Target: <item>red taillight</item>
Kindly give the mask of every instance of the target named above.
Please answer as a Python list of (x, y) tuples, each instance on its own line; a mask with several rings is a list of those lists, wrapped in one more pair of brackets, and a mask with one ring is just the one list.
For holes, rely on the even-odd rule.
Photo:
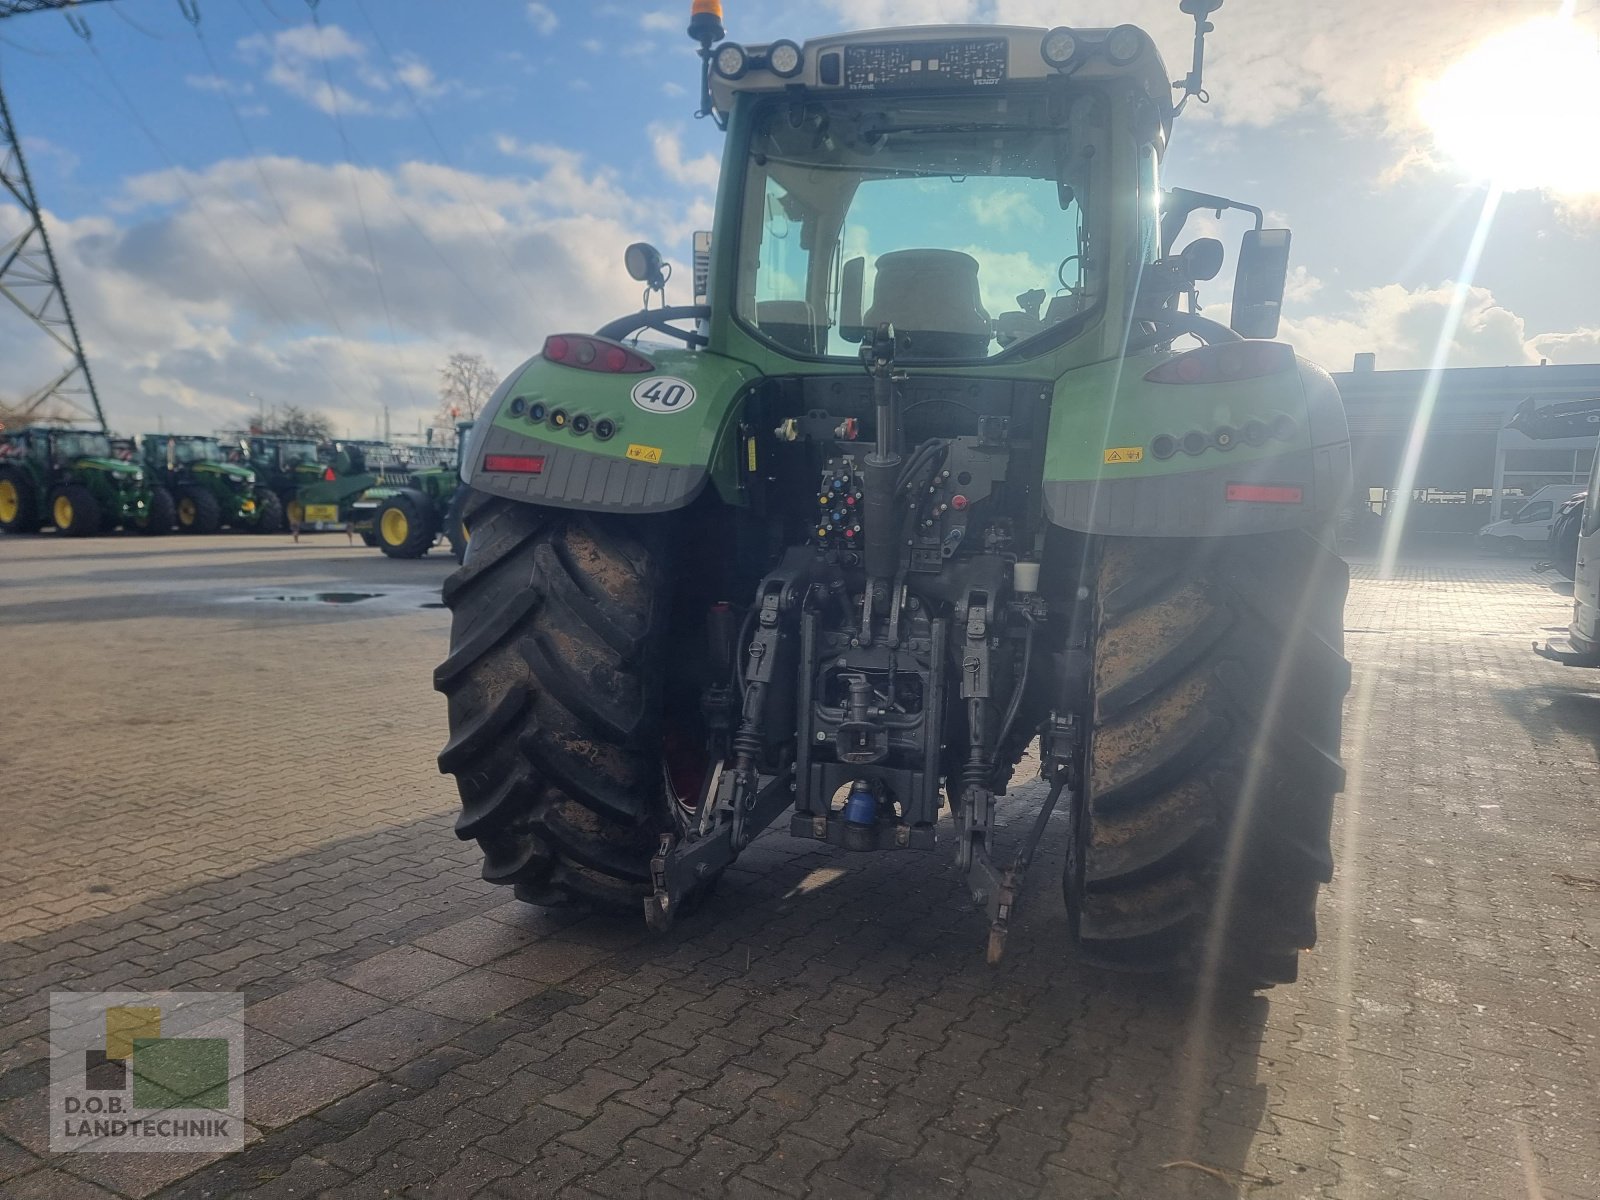
[(329, 467), (324, 470), (323, 480), (331, 482), (335, 481), (337, 477), (333, 468)]
[(543, 357), (549, 361), (582, 369), (607, 373), (646, 373), (656, 370), (655, 365), (643, 356), (625, 346), (607, 339), (571, 334), (549, 336), (544, 344)]
[(1226, 487), (1226, 500), (1232, 502), (1273, 503), (1284, 504), (1300, 504), (1303, 500), (1303, 488), (1296, 486), (1274, 485), (1260, 485), (1236, 483), (1229, 483)]
[(484, 458), (484, 468), (489, 471), (535, 474), (541, 473), (545, 464), (545, 456), (535, 456), (491, 454)]
[(1279, 373), (1294, 367), (1294, 352), (1290, 346), (1277, 342), (1245, 340), (1205, 346), (1179, 355), (1155, 367), (1144, 375), (1145, 381), (1166, 384), (1202, 384), (1231, 382)]

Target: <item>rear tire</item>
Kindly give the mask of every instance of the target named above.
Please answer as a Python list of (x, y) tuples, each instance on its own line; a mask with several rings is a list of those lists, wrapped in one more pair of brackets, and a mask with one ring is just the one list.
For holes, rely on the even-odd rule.
[(1551, 561), (1554, 568), (1561, 576), (1569, 581), (1576, 581), (1576, 560), (1584, 506), (1580, 505), (1574, 509), (1561, 515), (1552, 529), (1551, 538)]
[(0, 531), (8, 533), (34, 533), (40, 528), (41, 519), (37, 507), (37, 495), (26, 474), (14, 468), (0, 468)]
[(255, 532), (270, 534), (282, 532), (285, 527), (285, 520), (282, 502), (276, 494), (264, 487), (257, 487), (254, 493), (256, 508)]
[(453, 614), (450, 655), (435, 673), (435, 687), (447, 696), (451, 739), (438, 758), (441, 771), (455, 775), (463, 806), (455, 832), (480, 844), (486, 881), (514, 886), (520, 900), (547, 905), (576, 903), (596, 909), (637, 913), (649, 889), (649, 864), (660, 831), (671, 828), (663, 781), (660, 726), (667, 578), (660, 554), (640, 536), (645, 522), (545, 510), (501, 499), (473, 496), (469, 560), (444, 583), (443, 598)]
[(143, 533), (150, 536), (168, 535), (172, 532), (175, 521), (175, 502), (171, 493), (165, 487), (157, 485), (152, 490), (147, 507), (145, 519), (140, 528)]
[(382, 502), (373, 517), (372, 532), (380, 549), (390, 558), (413, 559), (425, 556), (437, 537), (434, 513), (425, 498), (414, 493), (400, 492)]
[(68, 485), (57, 490), (51, 497), (52, 522), (59, 536), (82, 537), (95, 535), (102, 531), (102, 508), (91, 492), (83, 485)]
[(222, 506), (217, 503), (217, 498), (203, 487), (183, 487), (178, 489), (178, 533), (213, 533), (222, 528)]
[(1314, 945), (1317, 889), (1333, 874), (1330, 835), (1333, 802), (1345, 779), (1339, 757), (1342, 705), (1351, 675), (1342, 651), (1343, 609), (1349, 574), (1343, 561), (1305, 531), (1215, 540), (1108, 539), (1099, 565), (1093, 668), (1094, 718), (1065, 884), (1075, 938), (1089, 959), (1130, 970), (1210, 970), (1231, 984), (1259, 988), (1296, 979), (1299, 951)]

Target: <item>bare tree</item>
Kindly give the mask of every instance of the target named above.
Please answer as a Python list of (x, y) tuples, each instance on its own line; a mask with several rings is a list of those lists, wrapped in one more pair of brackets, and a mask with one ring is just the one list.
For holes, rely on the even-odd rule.
[(459, 352), (451, 355), (446, 365), (440, 369), (439, 407), (434, 422), (436, 443), (447, 446), (454, 445), (456, 422), (475, 419), (498, 386), (499, 377), (480, 354)]
[(275, 406), (267, 411), (263, 421), (252, 424), (252, 431), (266, 435), (291, 437), (319, 441), (331, 440), (334, 436), (333, 422), (323, 413), (294, 405)]

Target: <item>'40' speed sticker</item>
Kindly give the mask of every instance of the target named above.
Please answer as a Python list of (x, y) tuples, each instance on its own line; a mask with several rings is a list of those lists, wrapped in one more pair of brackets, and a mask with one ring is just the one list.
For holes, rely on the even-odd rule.
[(695, 388), (686, 381), (675, 377), (657, 376), (641, 380), (632, 389), (631, 395), (634, 405), (648, 412), (668, 414), (684, 411), (694, 403), (696, 396)]

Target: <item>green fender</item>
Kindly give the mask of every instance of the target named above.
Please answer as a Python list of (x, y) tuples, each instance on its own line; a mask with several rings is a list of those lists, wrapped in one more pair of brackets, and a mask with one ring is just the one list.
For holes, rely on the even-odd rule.
[(693, 501), (714, 478), (725, 501), (738, 503), (734, 463), (735, 414), (743, 392), (762, 377), (753, 366), (717, 353), (653, 347), (636, 348), (655, 368), (645, 373), (607, 373), (553, 363), (537, 355), (510, 374), (495, 393), (473, 430), (463, 460), (462, 479), (479, 491), (534, 503), (599, 511), (659, 512), (682, 507)]
[(1172, 351), (1153, 351), (1070, 370), (1056, 382), (1045, 460), (1043, 495), (1046, 516), (1055, 524), (1086, 533), (1184, 537), (1261, 532), (1320, 524), (1346, 502), (1352, 485), (1349, 436), (1341, 399), (1329, 374), (1282, 346), (1280, 368), (1267, 374), (1221, 383), (1164, 383), (1145, 379), (1151, 369), (1180, 356)]

